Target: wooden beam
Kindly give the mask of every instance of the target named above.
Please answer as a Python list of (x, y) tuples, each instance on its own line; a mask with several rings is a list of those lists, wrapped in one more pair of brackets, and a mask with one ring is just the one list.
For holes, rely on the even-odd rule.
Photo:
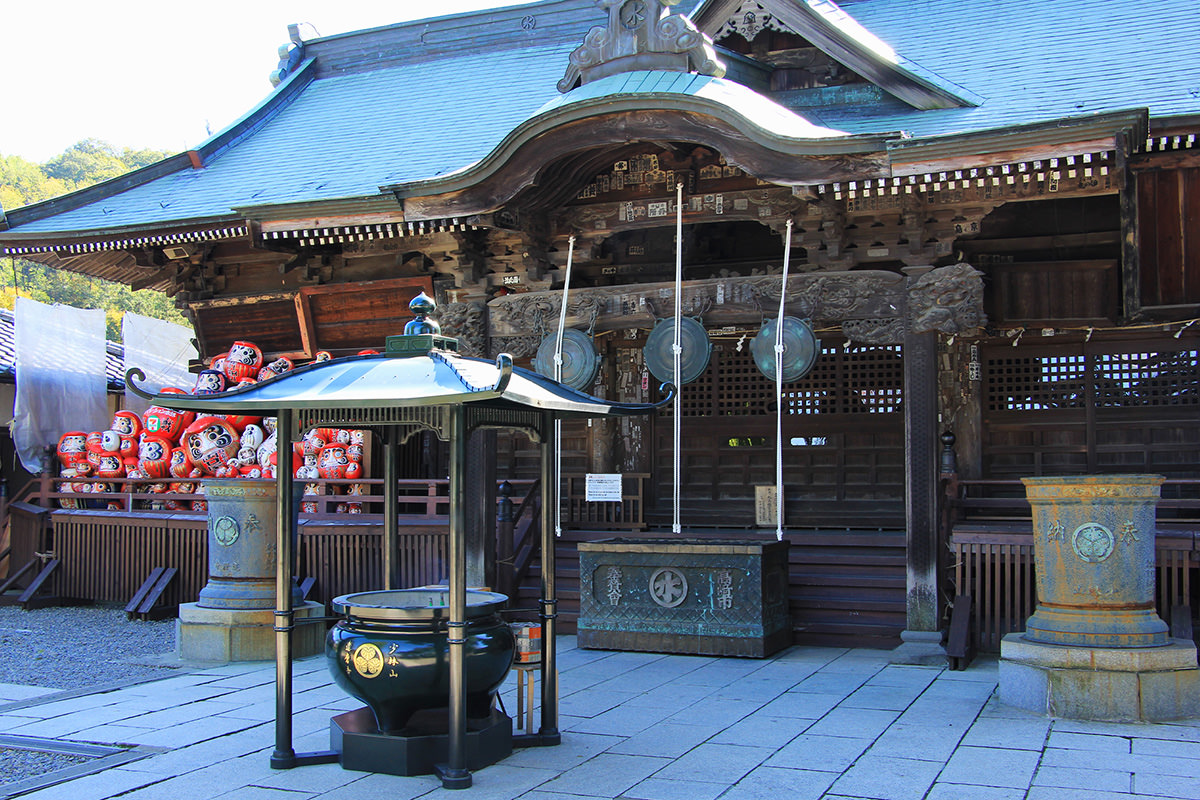
[(1111, 151), (1114, 149), (1114, 139), (1112, 136), (1051, 145), (1038, 145), (980, 153), (947, 156), (925, 160), (905, 160), (905, 150), (892, 150), (892, 175), (897, 176), (920, 175), (930, 173), (959, 171), (967, 169), (1020, 163)]
[(315, 346), (314, 341), (315, 333), (309, 299), (309, 295), (302, 291), (296, 294), (294, 299), (298, 320), (302, 348), (307, 358), (313, 358), (315, 354)]
[(1128, 167), (1128, 159), (1133, 147), (1127, 135), (1123, 133), (1117, 135), (1116, 163), (1120, 190), (1119, 194), (1122, 247), (1121, 257), (1122, 321), (1134, 321), (1141, 317), (1140, 270), (1140, 252), (1137, 175)]

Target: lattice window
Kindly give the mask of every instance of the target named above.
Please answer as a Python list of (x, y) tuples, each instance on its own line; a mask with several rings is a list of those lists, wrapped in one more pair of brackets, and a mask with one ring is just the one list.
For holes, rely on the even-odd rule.
[[(789, 415), (886, 413), (899, 413), (902, 398), (903, 370), (900, 346), (852, 347), (848, 350), (836, 345), (827, 345), (807, 378), (783, 386), (784, 408)], [(700, 378), (683, 388), (681, 406), (684, 417), (739, 416), (762, 416), (775, 414), (776, 384), (757, 370), (748, 346), (739, 351), (730, 343), (715, 344), (709, 367)], [(665, 413), (673, 413), (669, 405)]]
[(1200, 405), (1200, 359), (1196, 350), (1153, 351), (1031, 354), (995, 352), (986, 362), (987, 408), (991, 412), (1028, 411), (1085, 407), (1090, 403), (1099, 408), (1124, 408), (1154, 406)]
[(1188, 350), (1170, 352), (1134, 352), (1097, 356), (1094, 368), (1098, 405), (1107, 407), (1190, 405), (1200, 404), (1200, 361), (1197, 350)]

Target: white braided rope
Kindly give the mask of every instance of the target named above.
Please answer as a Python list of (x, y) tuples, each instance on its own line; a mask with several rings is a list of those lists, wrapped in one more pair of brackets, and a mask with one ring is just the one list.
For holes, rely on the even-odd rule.
[[(569, 239), (569, 245), (556, 341), (554, 357), (554, 379), (561, 383), (562, 375), (562, 348), (565, 329), (574, 246), (576, 239), (573, 234)], [(561, 448), (562, 436), (561, 419), (554, 418), (554, 446), (555, 458), (553, 495), (555, 499), (555, 534), (560, 537), (562, 533), (561, 504), (558, 500), (558, 493), (562, 484), (562, 453)], [(547, 500), (551, 494), (547, 491)]]
[(783, 476), (783, 421), (784, 407), (783, 382), (783, 355), (785, 350), (783, 341), (785, 308), (791, 247), (792, 222), (789, 218), (786, 224), (785, 243), (780, 299), (774, 348), (775, 362), (777, 402), (776, 439), (777, 443), (776, 464), (776, 490), (777, 540), (782, 540), (783, 536), (784, 485)]

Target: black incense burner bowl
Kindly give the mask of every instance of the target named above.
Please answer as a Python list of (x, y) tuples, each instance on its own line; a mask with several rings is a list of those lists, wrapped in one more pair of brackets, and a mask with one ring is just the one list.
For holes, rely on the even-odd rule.
[[(364, 702), (372, 711), (381, 734), (399, 734), (416, 711), (449, 706), (450, 678), (447, 636), (449, 616), (449, 593), (443, 586), (412, 589), (375, 591), (343, 595), (332, 600), (333, 610), (344, 617), (331, 628), (326, 639), (325, 653), (334, 682), (350, 695)], [(515, 639), (510, 626), (496, 615), (507, 599), (506, 595), (469, 589), (466, 593), (464, 671), (467, 718), (486, 718), (490, 714), (496, 691), (506, 678), (514, 658)]]

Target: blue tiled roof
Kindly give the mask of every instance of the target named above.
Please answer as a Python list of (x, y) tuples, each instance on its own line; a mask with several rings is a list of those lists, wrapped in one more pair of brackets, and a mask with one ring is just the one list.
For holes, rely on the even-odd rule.
[[(461, 48), (403, 65), (316, 78), (260, 127), (198, 169), (184, 169), (76, 209), (22, 223), (18, 214), (12, 234), (65, 232), (227, 217), (238, 207), (377, 196), (380, 187), (433, 178), (461, 170), (486, 156), (511, 130), (543, 109), (565, 105), (602, 87), (590, 83), (563, 97), (554, 89), (578, 41), (560, 41), (497, 52), (464, 52)], [(1200, 70), (1196, 69), (1200, 22), (1195, 0), (1061, 0), (1033, 4), (1022, 0), (845, 0), (841, 8), (904, 58), (908, 69), (921, 70), (983, 98), (980, 106), (920, 111), (888, 96), (877, 102), (803, 109), (799, 114), (816, 125), (853, 134), (906, 131), (918, 137), (984, 130), (1115, 110), (1148, 108), (1152, 117), (1200, 112)], [(804, 121), (764, 101), (757, 106), (780, 126)], [(739, 87), (725, 91), (720, 100), (736, 111), (750, 92)], [(580, 32), (601, 20), (593, 8), (580, 23)], [(794, 95), (780, 95), (797, 109), (804, 104)], [(522, 15), (543, 6), (519, 6)]]
[(1048, 121), (1069, 116), (1148, 107), (1151, 118), (1200, 113), (1200, 8), (1194, 0), (1059, 0), (1036, 3), (1018, 0), (862, 0), (842, 3), (843, 9), (900, 54), (985, 98), (979, 107), (916, 111), (894, 102), (875, 108), (825, 109), (819, 118), (824, 124), (857, 132), (901, 128), (921, 137)]
[(844, 132), (816, 125), (767, 97), (733, 81), (698, 74), (654, 71), (636, 71), (616, 74), (585, 84), (566, 94), (557, 96), (538, 110), (536, 116), (550, 114), (571, 105), (628, 96), (674, 95), (695, 97), (728, 109), (761, 128), (779, 136), (802, 139), (843, 136)]

